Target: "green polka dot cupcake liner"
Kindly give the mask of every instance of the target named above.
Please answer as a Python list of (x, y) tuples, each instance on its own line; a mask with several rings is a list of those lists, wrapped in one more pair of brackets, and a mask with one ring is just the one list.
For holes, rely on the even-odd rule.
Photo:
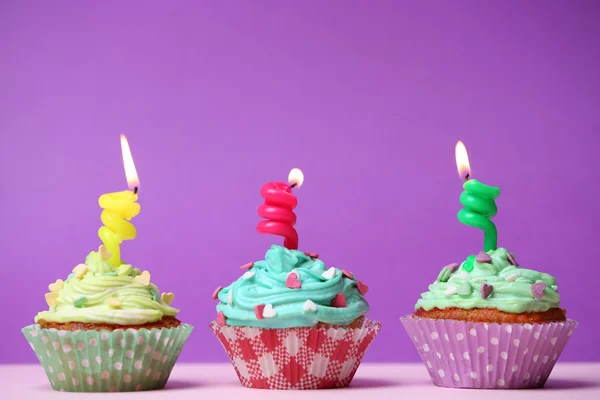
[(53, 329), (43, 329), (37, 324), (24, 327), (22, 331), (43, 367), (53, 390), (71, 392), (117, 392), (161, 389), (165, 386), (178, 357), (193, 328), (190, 324), (183, 324), (175, 328), (151, 329), (132, 329), (109, 331), (105, 330), (101, 331), (89, 330), (69, 331)]

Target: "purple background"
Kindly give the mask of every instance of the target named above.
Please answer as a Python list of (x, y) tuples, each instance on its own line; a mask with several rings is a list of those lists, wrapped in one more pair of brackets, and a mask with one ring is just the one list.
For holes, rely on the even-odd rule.
[(123, 258), (150, 272), (162, 290), (175, 292), (181, 319), (197, 326), (181, 357), (185, 361), (227, 361), (207, 325), (215, 314), (212, 290), (240, 276), (239, 265), (263, 257), (268, 245), (281, 239), (255, 233), (261, 184), (284, 179), (292, 166), (304, 169), (306, 182), (297, 192), (301, 250), (319, 252), (326, 263), (352, 270), (370, 286), (371, 316), (385, 325), (366, 358), (371, 361), (415, 361), (419, 358), (397, 318), (411, 312), (415, 301), (444, 265), (481, 250), (481, 231), (461, 225), (456, 218), (461, 188), (454, 161), (454, 144), (462, 138), (470, 153), (474, 177), (502, 188), (497, 218), (500, 244), (514, 251), (522, 265), (557, 275), (565, 309), (581, 324), (561, 360), (600, 361), (600, 347), (592, 344), (599, 329), (598, 297), (599, 181), (600, 6), (595, 1), (351, 2), (155, 2), (3, 2), (0, 6), (0, 222), (3, 362), (34, 362), (36, 358), (19, 331), (44, 307), (47, 284), (65, 275), (99, 244), (99, 194), (125, 189), (118, 134), (127, 133), (140, 177), (142, 213), (134, 220), (139, 238), (123, 245)]

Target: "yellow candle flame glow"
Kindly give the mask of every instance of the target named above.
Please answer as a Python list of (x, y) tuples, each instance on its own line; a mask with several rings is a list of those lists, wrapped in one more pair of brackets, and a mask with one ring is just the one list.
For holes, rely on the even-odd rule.
[(459, 175), (462, 179), (468, 180), (471, 174), (471, 170), (467, 151), (465, 146), (462, 141), (458, 141), (455, 148), (455, 154), (457, 167)]
[[(137, 194), (127, 189), (126, 191), (104, 194), (98, 200), (100, 207), (104, 209), (100, 217), (104, 225), (99, 229), (98, 234), (105, 247), (111, 254), (109, 261), (114, 267), (118, 267), (121, 263), (120, 252), (120, 245), (123, 240), (133, 240), (136, 236), (136, 227), (128, 221), (139, 214), (141, 208), (137, 202), (138, 198)], [(121, 135), (121, 143), (124, 165), (129, 188), (139, 187), (139, 181), (128, 143), (124, 135)]]
[(288, 182), (291, 184), (295, 184), (295, 187), (298, 188), (302, 185), (304, 180), (304, 176), (303, 172), (299, 169), (297, 168), (293, 168), (290, 172), (288, 176)]

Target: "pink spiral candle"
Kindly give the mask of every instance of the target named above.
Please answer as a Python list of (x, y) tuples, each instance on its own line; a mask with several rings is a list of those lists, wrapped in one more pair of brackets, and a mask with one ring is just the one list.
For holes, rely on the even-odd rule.
[(284, 237), (284, 247), (291, 249), (298, 249), (298, 234), (294, 227), (296, 220), (296, 216), (293, 211), (297, 204), (297, 198), (293, 195), (290, 185), (282, 182), (271, 182), (262, 186), (261, 191), (261, 196), (265, 199), (265, 203), (259, 206), (258, 213), (265, 220), (258, 223), (257, 228), (258, 232), (264, 234), (271, 234)]

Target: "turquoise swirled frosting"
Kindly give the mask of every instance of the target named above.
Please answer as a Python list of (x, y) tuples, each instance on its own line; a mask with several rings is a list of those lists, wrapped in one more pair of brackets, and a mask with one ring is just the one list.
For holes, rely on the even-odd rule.
[[(255, 262), (252, 268), (229, 286), (219, 291), (217, 311), (223, 313), (229, 326), (252, 326), (268, 328), (310, 327), (320, 322), (339, 325), (347, 325), (368, 312), (369, 306), (357, 286), (359, 282), (346, 276), (341, 270), (336, 268), (323, 278), (323, 273), (329, 270), (321, 260), (312, 258), (297, 250), (290, 250), (278, 245), (273, 245), (266, 253), (265, 260)], [(258, 319), (255, 307), (270, 305), (276, 312), (275, 316)], [(301, 283), (301, 288), (290, 288), (286, 286), (286, 280), (292, 271)], [(341, 293), (346, 300), (346, 307), (332, 307), (332, 300)], [(315, 307), (306, 307), (307, 300), (313, 303)]]
[[(92, 251), (86, 258), (85, 264), (78, 265), (65, 281), (59, 280), (54, 284), (50, 285), (51, 292), (45, 296), (53, 298), (49, 310), (38, 313), (35, 318), (36, 322), (40, 320), (62, 323), (70, 322), (101, 323), (120, 325), (140, 325), (161, 320), (163, 316), (176, 316), (179, 310), (172, 307), (163, 300), (159, 290), (156, 285), (150, 283), (150, 276), (148, 272), (141, 273), (139, 269), (135, 268), (128, 264), (122, 264), (116, 268), (106, 259), (102, 257), (100, 251), (96, 252)], [(59, 285), (56, 289), (52, 291), (52, 285)], [(147, 280), (141, 279), (147, 273)], [(80, 273), (74, 273), (79, 268)]]
[[(415, 306), (417, 310), (421, 308), (428, 311), (434, 308), (443, 309), (450, 307), (455, 307), (464, 309), (483, 308), (496, 308), (507, 313), (541, 312), (560, 307), (560, 297), (558, 292), (556, 279), (551, 275), (533, 270), (521, 268), (512, 264), (508, 258), (508, 251), (503, 248), (487, 251), (492, 261), (488, 263), (482, 263), (475, 261), (475, 256), (471, 256), (453, 273), (442, 270), (437, 281), (431, 284), (428, 292), (423, 293)], [(531, 287), (536, 284), (545, 284), (541, 298), (535, 296)], [(482, 297), (481, 284), (493, 285), (493, 290), (487, 298)]]

